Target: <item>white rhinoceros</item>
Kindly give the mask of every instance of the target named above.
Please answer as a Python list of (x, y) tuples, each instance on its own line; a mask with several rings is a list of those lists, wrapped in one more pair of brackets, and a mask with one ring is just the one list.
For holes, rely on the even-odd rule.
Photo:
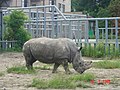
[(57, 68), (62, 64), (67, 74), (68, 73), (70, 72), (68, 67), (68, 63), (72, 63), (73, 67), (77, 72), (82, 73), (87, 69), (89, 69), (91, 67), (91, 63), (93, 62), (87, 62), (87, 63), (82, 60), (82, 57), (80, 53), (81, 53), (81, 47), (79, 50), (78, 48), (74, 41), (73, 41), (70, 39), (66, 38), (62, 38), (54, 39), (43, 37), (44, 38), (39, 38), (31, 39), (24, 44), (23, 48), (23, 52), (26, 62), (26, 66), (28, 69), (32, 69), (33, 66), (32, 66), (34, 62), (38, 60), (39, 61), (47, 64), (51, 64), (54, 63), (54, 66), (53, 73), (56, 72)]

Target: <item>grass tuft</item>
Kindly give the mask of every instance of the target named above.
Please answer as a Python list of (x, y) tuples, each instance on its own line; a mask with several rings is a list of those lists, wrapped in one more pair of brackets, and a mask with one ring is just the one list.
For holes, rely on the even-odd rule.
[(45, 89), (48, 88), (48, 82), (46, 80), (38, 79), (33, 79), (32, 83), (33, 84), (29, 86), (34, 87)]
[(4, 76), (4, 73), (2, 72), (0, 72), (0, 76)]
[(80, 74), (79, 76), (79, 74), (71, 76), (70, 79), (76, 81), (80, 81), (89, 82), (95, 78), (95, 76), (93, 74), (89, 73), (85, 74)]
[(101, 68), (108, 69), (120, 68), (120, 61), (111, 61), (105, 60), (107, 61), (103, 61), (95, 62), (93, 63), (93, 67), (97, 68)]
[(36, 69), (46, 70), (50, 70), (50, 66), (46, 65), (44, 65), (40, 67), (33, 67)]
[(64, 78), (66, 77), (62, 78), (64, 77), (56, 77), (48, 81), (49, 83), (48, 87), (58, 89), (63, 89), (67, 88), (68, 89), (75, 88), (77, 86), (73, 83), (75, 82), (73, 82), (68, 78)]
[(9, 69), (8, 67), (7, 72), (10, 73), (23, 74), (31, 74), (35, 73), (35, 70), (27, 70), (25, 66), (15, 66), (10, 68)]

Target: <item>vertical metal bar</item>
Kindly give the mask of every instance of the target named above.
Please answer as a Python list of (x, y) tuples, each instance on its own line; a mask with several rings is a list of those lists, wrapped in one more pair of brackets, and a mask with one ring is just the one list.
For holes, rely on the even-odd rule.
[(38, 16), (39, 18), (38, 14), (39, 16), (38, 8), (36, 8), (37, 12), (36, 13), (36, 37), (39, 37), (39, 33), (38, 24), (39, 23), (38, 20), (39, 19)]
[[(55, 36), (57, 39), (58, 35), (58, 20), (57, 22), (58, 15), (56, 14), (54, 14), (55, 19), (54, 17), (55, 21), (56, 19), (55, 24)], [(55, 11), (55, 10), (54, 9), (54, 11)]]
[(80, 43), (82, 43), (82, 37), (83, 39), (82, 30), (82, 23), (83, 22), (79, 21), (80, 23), (79, 22), (80, 26)]
[(64, 29), (64, 34), (65, 36), (63, 37), (67, 38), (67, 33), (66, 35), (67, 30), (66, 32), (67, 28), (67, 24), (66, 23), (68, 22), (65, 22)]
[(2, 24), (3, 20), (2, 8), (0, 11), (0, 40), (3, 40), (3, 31), (4, 33), (3, 28), (3, 22)]
[(44, 31), (43, 36), (47, 36), (46, 33), (46, 8), (44, 6)]
[(105, 49), (108, 45), (108, 20), (106, 18), (105, 23), (105, 32), (106, 30), (105, 35)]
[(52, 11), (52, 38), (54, 38), (54, 33), (55, 35), (54, 28), (54, 7), (53, 6), (51, 7)]
[(80, 38), (81, 34), (80, 29), (80, 21), (78, 21), (77, 24), (77, 29), (78, 33), (77, 31), (78, 36), (77, 34), (78, 38), (77, 37), (78, 40), (78, 45), (80, 48)]
[(62, 37), (62, 33), (63, 29), (62, 22), (64, 21), (60, 21), (60, 37)]
[(86, 21), (85, 22), (85, 43), (89, 44), (88, 43), (88, 33), (89, 29), (88, 31), (89, 27), (89, 24), (88, 26), (89, 22), (88, 20)]
[(96, 37), (96, 43), (98, 43), (99, 35), (98, 23), (98, 20), (96, 20), (96, 33), (95, 31)]
[(32, 37), (34, 37), (32, 32), (34, 31), (31, 29), (31, 9), (29, 7), (29, 31)]
[(115, 47), (118, 48), (119, 47), (118, 42), (118, 19), (115, 19), (115, 30), (116, 40)]
[(67, 31), (68, 37), (72, 39), (72, 25), (71, 27), (72, 24), (71, 23), (73, 22), (69, 21), (69, 29), (67, 30), (68, 32)]
[(100, 39), (104, 39), (104, 29), (102, 29), (102, 38)]

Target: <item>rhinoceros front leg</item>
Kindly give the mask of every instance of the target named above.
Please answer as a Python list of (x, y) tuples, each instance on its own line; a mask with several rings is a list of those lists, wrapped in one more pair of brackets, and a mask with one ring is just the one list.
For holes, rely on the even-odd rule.
[(58, 70), (56, 69), (61, 65), (59, 63), (55, 63), (54, 66), (52, 73), (54, 73)]
[(68, 61), (66, 59), (62, 64), (64, 68), (64, 69), (66, 72), (66, 74), (71, 74), (71, 70), (70, 72), (68, 65)]

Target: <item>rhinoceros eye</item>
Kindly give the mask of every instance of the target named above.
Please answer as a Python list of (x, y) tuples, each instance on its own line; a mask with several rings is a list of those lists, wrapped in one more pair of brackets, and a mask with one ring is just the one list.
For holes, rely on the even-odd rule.
[(83, 62), (79, 62), (80, 67), (81, 66), (84, 66), (84, 63)]
[(81, 62), (78, 63), (81, 64)]

